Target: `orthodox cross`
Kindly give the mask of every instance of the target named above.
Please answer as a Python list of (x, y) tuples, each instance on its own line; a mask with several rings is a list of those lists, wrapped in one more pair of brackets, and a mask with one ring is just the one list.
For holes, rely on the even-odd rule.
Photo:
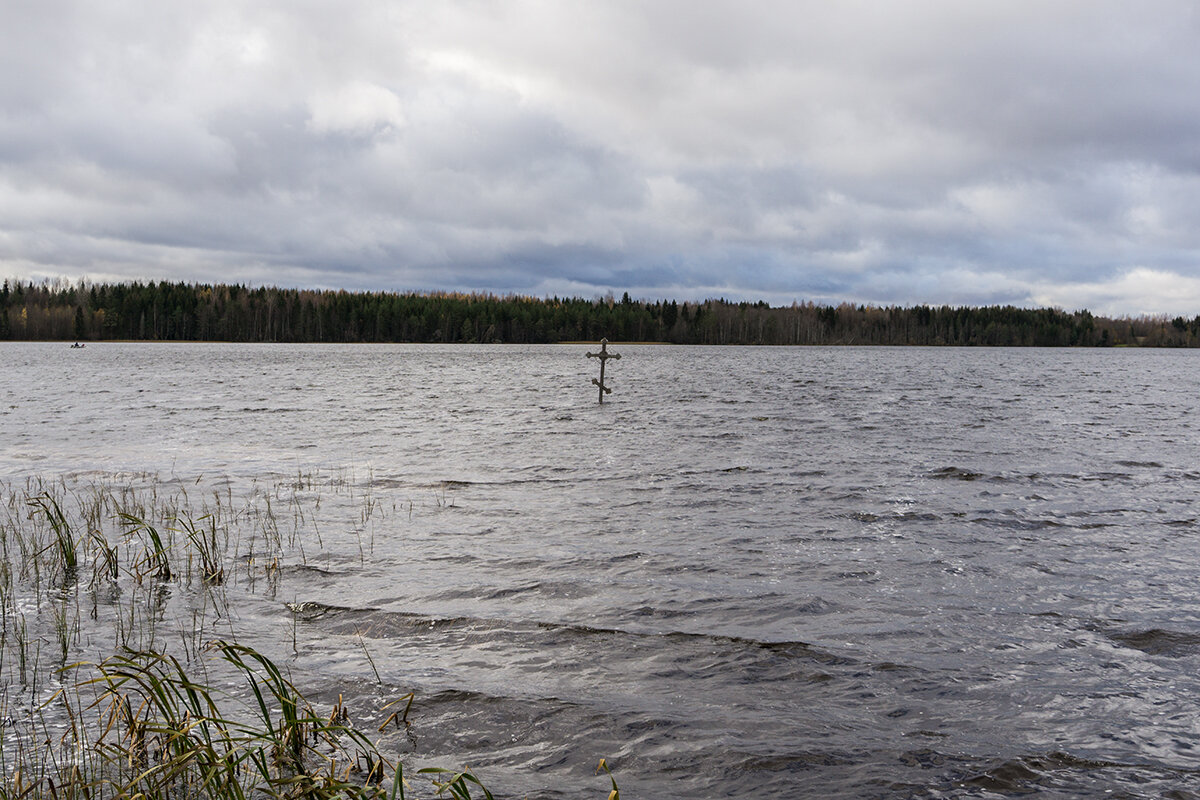
[(603, 403), (605, 393), (611, 393), (611, 389), (604, 385), (604, 380), (605, 364), (608, 359), (621, 359), (620, 354), (607, 352), (607, 339), (601, 339), (601, 348), (599, 353), (586, 352), (588, 358), (600, 358), (600, 375), (599, 379), (592, 379), (592, 384), (599, 386), (599, 402)]

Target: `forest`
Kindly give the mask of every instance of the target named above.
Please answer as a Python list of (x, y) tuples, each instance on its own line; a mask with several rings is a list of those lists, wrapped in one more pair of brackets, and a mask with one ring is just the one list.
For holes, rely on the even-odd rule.
[(446, 292), (357, 292), (161, 282), (90, 283), (61, 280), (36, 282), (4, 281), (0, 291), (0, 340), (59, 340), (80, 342), (114, 340), (340, 343), (552, 343), (578, 341), (659, 342), (683, 344), (828, 345), (1082, 346), (1200, 347), (1200, 318), (1153, 316), (1107, 318), (1082, 310), (1068, 312), (1050, 308), (926, 306), (820, 305), (809, 302), (773, 307), (766, 304), (709, 299), (702, 302), (649, 301), (609, 296), (590, 299)]

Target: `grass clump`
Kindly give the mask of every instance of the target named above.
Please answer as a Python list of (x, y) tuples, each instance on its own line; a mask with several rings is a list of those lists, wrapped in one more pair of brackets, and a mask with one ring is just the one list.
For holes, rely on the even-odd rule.
[[(245, 645), (216, 640), (208, 646), (232, 679), (230, 691), (193, 678), (177, 658), (160, 652), (128, 651), (96, 664), (76, 664), (66, 669), (83, 675), (75, 684), (59, 689), (43, 707), (58, 706), (70, 723), (60, 735), (37, 742), (20, 741), (0, 783), (0, 800), (135, 798), (139, 800), (247, 800), (273, 798), (280, 800), (405, 800), (409, 788), (401, 761), (387, 758), (367, 735), (353, 726), (340, 702), (328, 716), (319, 712), (268, 657)], [(471, 769), (419, 768), (438, 796), (447, 795), (458, 800), (496, 800)], [(608, 800), (620, 800), (616, 782), (604, 759), (599, 764), (613, 783)], [(11, 745), (0, 735), (0, 747)]]
[[(301, 531), (319, 540), (316, 512), (322, 502), (311, 481), (290, 490), (213, 491), (190, 500), (186, 486), (142, 476), (139, 483), (48, 483), (30, 478), (23, 488), (0, 482), (0, 800), (202, 800), (265, 800), (269, 798), (412, 798), (399, 755), (382, 752), (376, 740), (353, 725), (342, 701), (322, 712), (265, 653), (238, 641), (236, 604), (258, 595), (274, 601), (283, 564), (305, 564)], [(494, 798), (472, 770), (415, 769), (425, 793), (465, 800)], [(408, 692), (380, 709), (387, 717), (377, 730), (408, 729), (415, 693)], [(364, 529), (384, 508), (369, 494), (358, 519), (347, 526), (362, 555)], [(361, 635), (357, 637), (379, 687), (385, 684)]]
[(176, 658), (161, 653), (132, 651), (112, 658), (96, 666), (97, 675), (78, 684), (98, 691), (89, 708), (96, 712), (94, 750), (100, 754), (100, 768), (87, 789), (111, 796), (150, 798), (380, 798), (404, 795), (401, 767), (380, 754), (369, 738), (335, 715), (320, 715), (269, 658), (249, 647), (217, 640), (208, 647), (242, 679), (244, 694), (254, 699), (249, 707), (232, 703), (205, 683), (193, 680)]
[(34, 511), (43, 515), (53, 530), (54, 538), (52, 545), (59, 558), (61, 581), (64, 585), (75, 581), (78, 570), (78, 554), (75, 539), (70, 526), (57, 501), (47, 491), (27, 501)]

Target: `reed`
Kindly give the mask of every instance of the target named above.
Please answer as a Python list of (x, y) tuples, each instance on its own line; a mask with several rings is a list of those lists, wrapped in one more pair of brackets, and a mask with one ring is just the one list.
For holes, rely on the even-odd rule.
[(425, 774), (433, 776), (450, 775), (444, 780), (432, 779), (439, 795), (446, 792), (459, 800), (471, 800), (470, 785), (473, 784), (479, 788), (486, 800), (494, 800), (493, 796), (472, 772), (468, 769), (458, 771), (437, 767), (419, 769), (417, 774)]
[(78, 569), (78, 556), (76, 543), (70, 526), (57, 501), (47, 491), (29, 500), (29, 505), (37, 512), (42, 514), (50, 525), (54, 533), (53, 546), (60, 559), (61, 580), (64, 585), (75, 581)]
[(606, 759), (602, 758), (597, 768), (597, 772), (603, 770), (611, 781), (611, 789), (609, 794), (607, 800), (620, 800), (620, 794), (618, 786)]
[[(322, 487), (342, 497), (333, 507), (345, 509), (345, 499), (360, 499), (357, 511), (327, 521), (362, 558), (373, 550), (375, 522), (385, 519), (383, 503), (372, 492), (373, 480), (361, 496), (344, 476), (299, 475), (287, 497), (258, 487), (236, 496), (231, 489), (197, 493), (176, 482), (140, 475), (116, 482), (81, 485), (30, 478), (18, 487), (0, 481), (0, 800), (104, 800), (108, 798), (242, 800), (253, 798), (403, 798), (415, 791), (465, 800), (494, 797), (470, 769), (416, 769), (418, 788), (408, 781), (398, 754), (383, 752), (373, 737), (409, 728), (415, 695), (412, 691), (372, 712), (386, 720), (370, 735), (354, 727), (341, 697), (332, 709), (319, 710), (270, 657), (239, 641), (226, 593), (256, 592), (256, 579), (265, 578), (268, 599), (278, 591), (282, 564), (304, 562), (303, 541), (325, 548), (317, 530)], [(361, 633), (356, 637), (377, 684), (385, 683)], [(447, 508), (444, 493), (435, 506)]]
[(110, 581), (116, 581), (119, 577), (119, 554), (116, 546), (110, 544), (98, 525), (94, 526), (89, 525), (88, 534), (90, 541), (96, 552), (93, 562), (93, 574), (92, 583), (93, 587), (99, 583), (100, 576), (104, 576)]
[(78, 642), (80, 634), (80, 624), (78, 616), (78, 603), (72, 604), (70, 597), (64, 595), (51, 606), (52, 620), (57, 642), (59, 646), (60, 663), (65, 665), (75, 644)]
[(91, 708), (97, 712), (95, 749), (103, 755), (103, 770), (93, 781), (116, 796), (168, 799), (182, 797), (229, 798), (267, 797), (344, 798), (378, 798), (388, 796), (403, 776), (396, 763), (382, 756), (368, 737), (346, 723), (319, 715), (268, 657), (246, 646), (217, 640), (208, 648), (242, 677), (252, 708), (232, 708), (208, 685), (192, 679), (177, 658), (157, 652), (127, 652), (95, 666), (99, 674), (81, 682), (79, 686), (99, 689)]
[(117, 514), (128, 531), (139, 539), (143, 548), (142, 557), (132, 565), (139, 583), (145, 576), (150, 575), (161, 581), (169, 581), (172, 574), (168, 548), (161, 535), (155, 527), (149, 524), (141, 517), (122, 511)]
[(198, 522), (208, 522), (206, 531), (188, 517), (176, 517), (175, 523), (186, 536), (189, 543), (200, 564), (202, 579), (205, 583), (218, 585), (224, 582), (225, 574), (222, 557), (218, 545), (218, 537), (216, 519), (212, 514), (206, 514)]
[[(102, 798), (245, 800), (256, 798), (324, 800), (404, 800), (412, 785), (405, 778), (402, 762), (382, 754), (369, 736), (351, 725), (341, 701), (328, 716), (320, 714), (267, 656), (247, 646), (216, 640), (205, 650), (239, 675), (250, 703), (240, 703), (191, 676), (180, 660), (160, 652), (126, 651), (97, 664), (75, 664), (63, 671), (79, 674), (78, 681), (56, 692), (52, 700), (65, 711), (70, 723), (63, 733), (40, 742), (10, 741), (0, 730), (0, 742), (10, 766), (0, 784), (0, 800), (38, 798), (98, 800)], [(433, 792), (461, 800), (495, 800), (494, 795), (471, 770), (428, 767), (415, 772), (427, 778)], [(620, 800), (614, 778), (609, 800)]]

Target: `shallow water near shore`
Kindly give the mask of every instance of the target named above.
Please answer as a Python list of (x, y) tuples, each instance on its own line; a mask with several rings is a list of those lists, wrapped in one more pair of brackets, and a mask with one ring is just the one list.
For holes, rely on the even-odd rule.
[[(228, 608), (208, 633), (237, 636), (287, 667), (300, 687), (330, 703), (340, 695), (368, 721), (382, 702), (415, 690), (411, 729), (391, 743), (407, 761), (471, 767), (499, 797), (603, 798), (608, 784), (593, 769), (606, 756), (627, 797), (996, 797), (1041, 791), (1060, 797), (1200, 797), (1200, 509), (1200, 352), (1185, 351), (872, 348), (721, 348), (615, 345), (605, 376), (614, 393), (598, 405), (586, 346), (341, 346), (94, 343), (79, 351), (62, 344), (2, 343), (0, 347), (0, 480), (21, 488), (33, 477), (71, 487), (118, 485), (240, 505), (269, 503), (294, 542), (272, 580), (230, 582)], [(162, 611), (166, 628), (193, 611), (178, 596)], [(83, 635), (80, 655), (99, 656), (103, 637)]]

